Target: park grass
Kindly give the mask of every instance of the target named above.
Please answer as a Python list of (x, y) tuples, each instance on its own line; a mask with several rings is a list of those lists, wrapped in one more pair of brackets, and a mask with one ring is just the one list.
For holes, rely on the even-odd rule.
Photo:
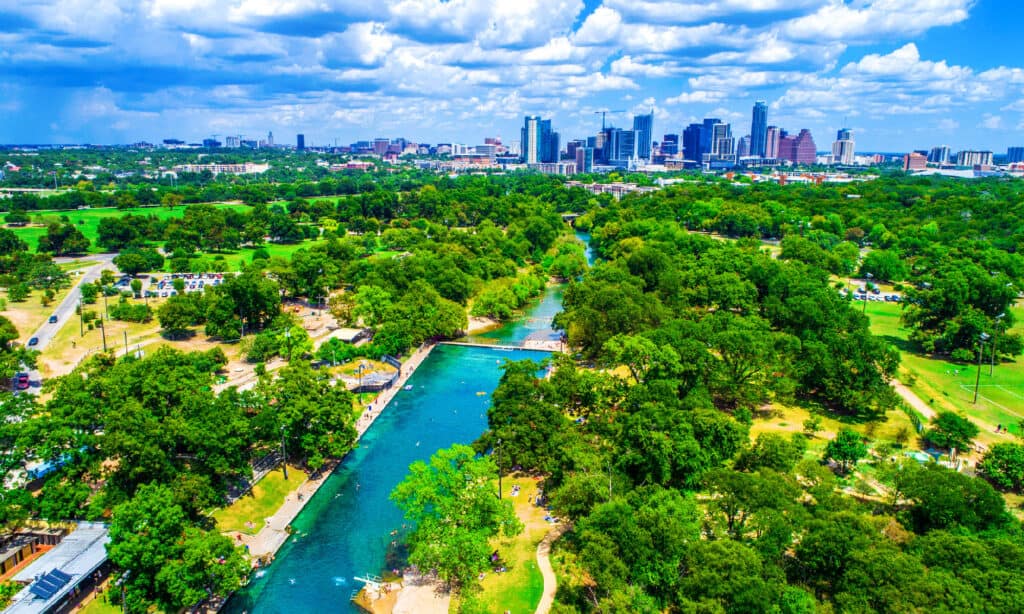
[(70, 291), (70, 286), (57, 291), (52, 302), (47, 307), (42, 305), (41, 299), (44, 294), (42, 290), (33, 290), (25, 301), (19, 302), (13, 302), (8, 299), (6, 290), (1, 294), (7, 302), (6, 307), (0, 314), (9, 319), (19, 333), (19, 341), (24, 345), (28, 340), (41, 326), (47, 322), (53, 311), (64, 299)]
[[(122, 209), (112, 208), (97, 208), (70, 210), (46, 210), (31, 212), (30, 216), (33, 224), (41, 222), (45, 225), (39, 225), (10, 228), (16, 235), (27, 243), (33, 251), (37, 248), (39, 238), (46, 235), (45, 223), (52, 221), (59, 221), (63, 215), (91, 241), (90, 253), (99, 253), (103, 251), (95, 244), (98, 237), (98, 225), (103, 218), (120, 217), (130, 214), (142, 216), (154, 216), (161, 220), (184, 217), (185, 206), (170, 208), (159, 206)], [(239, 203), (216, 203), (212, 205), (221, 208), (248, 211), (250, 206)]]
[[(88, 354), (103, 352), (103, 335), (99, 327), (94, 327), (92, 331), (86, 328), (84, 335), (80, 335), (80, 324), (77, 315), (68, 320), (43, 351), (40, 356), (39, 367), (44, 378), (65, 374), (71, 371), (78, 362)], [(128, 350), (133, 352), (137, 347), (159, 337), (159, 325), (155, 319), (145, 323), (139, 323), (111, 320), (105, 321), (107, 348), (114, 351), (116, 355), (121, 356), (125, 353), (125, 332), (127, 332)], [(86, 311), (94, 311), (100, 316), (103, 312), (102, 299), (98, 299), (96, 304), (86, 306)], [(155, 310), (159, 305), (161, 300), (151, 298), (148, 305)], [(111, 299), (117, 301), (117, 297), (107, 297)]]
[(517, 515), (524, 525), (524, 531), (519, 535), (511, 538), (494, 540), (493, 546), (499, 553), (502, 562), (508, 571), (501, 573), (488, 572), (481, 582), (480, 602), (485, 611), (497, 614), (507, 611), (516, 612), (534, 612), (543, 592), (543, 579), (536, 561), (537, 546), (553, 526), (544, 520), (545, 509), (531, 504), (537, 488), (537, 481), (528, 477), (513, 477), (502, 480), (504, 493), (507, 498), (513, 486), (518, 484), (521, 489), (520, 495), (512, 499)]
[[(982, 366), (981, 371), (978, 403), (973, 402), (974, 385), (978, 374), (977, 364), (964, 364), (915, 353), (908, 339), (910, 331), (899, 324), (901, 310), (900, 303), (868, 303), (867, 311), (870, 318), (872, 331), (900, 348), (902, 357), (900, 378), (924, 401), (938, 411), (952, 411), (968, 416), (982, 429), (978, 440), (987, 445), (1011, 440), (1009, 435), (995, 434), (996, 425), (1001, 424), (1015, 434), (1021, 434), (1019, 422), (1024, 420), (1024, 365), (1018, 361), (998, 363), (990, 376), (990, 364), (986, 361)], [(1017, 320), (1024, 317), (1024, 308), (1017, 306), (1012, 309)], [(1023, 326), (1019, 324), (1009, 332), (1020, 332)]]
[[(98, 595), (82, 608), (78, 610), (78, 614), (122, 614), (122, 610), (120, 606), (109, 602), (107, 598), (108, 593), (106, 592), (102, 595)], [(112, 588), (109, 584), (108, 591)]]
[[(288, 479), (286, 482), (280, 469), (275, 469), (264, 476), (252, 489), (250, 493), (242, 497), (229, 506), (213, 511), (213, 517), (216, 522), (218, 530), (222, 532), (238, 532), (255, 536), (265, 525), (265, 519), (272, 516), (284, 503), (286, 497), (307, 479), (307, 474), (299, 469), (289, 465)], [(251, 522), (251, 527), (245, 525)]]
[[(913, 436), (915, 429), (909, 417), (900, 409), (894, 409), (887, 412), (882, 420), (872, 423), (839, 420), (834, 414), (823, 412), (813, 412), (821, 420), (821, 426), (814, 436), (808, 439), (807, 457), (819, 458), (829, 440), (833, 439), (840, 429), (850, 429), (862, 434), (877, 443), (885, 442), (896, 443), (900, 432), (905, 429)], [(786, 436), (803, 432), (803, 423), (813, 414), (808, 408), (796, 406), (773, 405), (768, 418), (756, 418), (749, 432), (752, 442), (760, 433), (776, 433)]]

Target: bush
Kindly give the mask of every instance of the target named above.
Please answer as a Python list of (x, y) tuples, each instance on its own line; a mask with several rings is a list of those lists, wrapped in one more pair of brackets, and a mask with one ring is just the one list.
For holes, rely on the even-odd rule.
[(152, 311), (146, 304), (132, 304), (126, 301), (122, 301), (117, 304), (109, 308), (109, 314), (112, 319), (121, 321), (138, 322), (149, 322), (152, 318)]

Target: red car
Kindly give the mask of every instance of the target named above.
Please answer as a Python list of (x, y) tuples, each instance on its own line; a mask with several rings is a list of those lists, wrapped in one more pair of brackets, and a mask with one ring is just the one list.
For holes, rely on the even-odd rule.
[(17, 389), (22, 390), (28, 389), (30, 385), (29, 374), (24, 372), (16, 374), (15, 379), (15, 384)]

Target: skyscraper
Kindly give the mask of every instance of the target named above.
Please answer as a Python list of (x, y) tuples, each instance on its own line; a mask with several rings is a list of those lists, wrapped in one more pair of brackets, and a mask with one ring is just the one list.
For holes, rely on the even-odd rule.
[(766, 155), (767, 147), (767, 104), (763, 101), (756, 101), (753, 107), (752, 116), (750, 148), (749, 155), (763, 157), (771, 157)]
[(646, 160), (650, 160), (652, 151), (653, 123), (654, 114), (652, 110), (649, 114), (643, 115), (636, 115), (633, 119), (633, 132), (635, 133), (637, 156), (635, 157)]
[(297, 143), (296, 148), (299, 152), (305, 150), (305, 145), (304, 134), (297, 134)]
[(722, 158), (734, 155), (735, 151), (735, 141), (732, 136), (731, 131), (731, 124), (717, 123), (712, 128), (711, 144), (712, 144), (711, 154)]
[(638, 151), (637, 132), (632, 130), (624, 130), (617, 128), (611, 128), (607, 130), (608, 134), (608, 139), (606, 145), (606, 162), (621, 164), (638, 158)]
[(716, 118), (705, 118), (703, 121), (700, 134), (700, 155), (702, 156), (708, 153), (712, 153), (713, 148), (714, 126), (722, 123), (720, 119)]
[(739, 139), (736, 151), (737, 158), (742, 158), (750, 156), (752, 136), (750, 135), (745, 135)]
[(854, 141), (852, 129), (844, 128), (837, 131), (837, 136), (832, 148), (833, 160), (834, 164), (851, 165), (854, 163)]
[(1007, 151), (1007, 163), (1011, 164), (1016, 163), (1024, 162), (1024, 147), (1018, 146), (1013, 147), (1009, 147)]
[(779, 159), (779, 147), (781, 131), (777, 126), (768, 126), (766, 132), (766, 138), (765, 149), (763, 157), (767, 159)]
[(590, 147), (577, 147), (575, 150), (575, 156), (577, 172), (584, 173), (589, 173), (593, 171), (594, 157), (594, 149)]
[(521, 158), (524, 163), (529, 164), (535, 164), (539, 162), (540, 154), (539, 125), (541, 120), (539, 116), (526, 116), (524, 119), (524, 126), (521, 131)]
[(931, 149), (928, 155), (928, 162), (941, 165), (949, 163), (950, 159), (950, 150), (949, 146), (943, 145)]
[(703, 125), (695, 123), (688, 126), (684, 129), (682, 140), (682, 148), (683, 159), (699, 163), (702, 159), (701, 142)]
[(560, 149), (559, 144), (559, 134), (551, 129), (551, 120), (543, 120), (538, 116), (525, 116), (524, 125), (521, 131), (521, 158), (523, 162), (530, 164), (558, 162)]
[(808, 129), (802, 129), (796, 137), (791, 137), (784, 133), (780, 136), (779, 143), (779, 158), (788, 160), (794, 165), (811, 165), (815, 163), (816, 159), (816, 147), (812, 135)]
[(679, 152), (679, 134), (664, 134), (660, 151), (664, 156), (676, 156)]
[(272, 148), (274, 146), (274, 142), (272, 130), (268, 132), (267, 142), (267, 146)]

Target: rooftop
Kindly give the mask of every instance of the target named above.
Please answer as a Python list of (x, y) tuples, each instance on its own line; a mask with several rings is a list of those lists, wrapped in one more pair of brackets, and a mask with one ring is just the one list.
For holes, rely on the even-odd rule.
[[(22, 583), (32, 583), (17, 594), (2, 614), (35, 614), (48, 611), (63, 600), (80, 582), (107, 560), (106, 545), (109, 541), (108, 527), (101, 523), (81, 522), (78, 527), (51, 550), (41, 556), (13, 577), (14, 581)], [(44, 575), (51, 576), (56, 569), (59, 577), (67, 576), (71, 579), (54, 590), (32, 590)], [(49, 598), (44, 598), (38, 593), (49, 594)]]

